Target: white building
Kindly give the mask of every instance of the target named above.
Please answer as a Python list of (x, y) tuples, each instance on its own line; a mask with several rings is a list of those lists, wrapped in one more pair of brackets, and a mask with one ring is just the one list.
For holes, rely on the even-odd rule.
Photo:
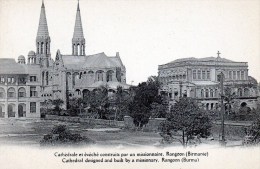
[(185, 95), (188, 97), (196, 98), (201, 104), (201, 106), (208, 110), (213, 110), (219, 108), (220, 100), (220, 83), (218, 77), (222, 71), (224, 74), (224, 88), (228, 87), (232, 88), (232, 92), (235, 92), (236, 96), (236, 104), (246, 103), (248, 107), (252, 108), (256, 108), (256, 103), (258, 95), (257, 86), (257, 81), (253, 78), (248, 75), (248, 66), (247, 62), (236, 62), (217, 56), (219, 57), (195, 58), (190, 58), (178, 59), (169, 63), (163, 65), (159, 65), (158, 72), (159, 79), (162, 83), (161, 93), (167, 94), (173, 104), (178, 100), (181, 95)]

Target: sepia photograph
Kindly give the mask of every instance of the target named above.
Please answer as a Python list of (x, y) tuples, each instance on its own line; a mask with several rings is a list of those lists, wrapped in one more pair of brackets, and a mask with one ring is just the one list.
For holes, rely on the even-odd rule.
[(258, 169), (260, 161), (260, 19), (260, 0), (91, 0), (0, 0), (0, 151), (4, 153), (0, 157), (2, 169), (25, 168), (138, 168), (213, 168), (242, 169), (247, 168)]

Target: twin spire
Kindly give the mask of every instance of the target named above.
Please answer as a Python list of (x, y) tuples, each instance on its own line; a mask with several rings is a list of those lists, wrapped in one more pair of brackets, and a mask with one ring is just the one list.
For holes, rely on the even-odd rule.
[[(72, 41), (72, 55), (85, 55), (85, 39), (84, 37), (82, 24), (80, 10), (79, 3), (78, 1), (77, 8), (76, 19), (75, 23), (73, 36)], [(48, 46), (50, 43), (50, 39), (49, 35), (47, 22), (45, 8), (44, 2), (42, 1), (41, 11), (40, 16), (36, 41), (37, 49), (37, 53), (44, 54), (42, 53), (41, 52), (41, 46), (38, 46), (38, 44), (41, 44), (43, 40), (45, 44), (47, 39), (48, 42), (47, 43)], [(47, 46), (46, 49), (48, 48)]]
[(39, 24), (38, 28), (37, 37), (48, 37), (49, 35), (47, 22), (44, 3), (43, 1), (42, 3), (40, 17)]

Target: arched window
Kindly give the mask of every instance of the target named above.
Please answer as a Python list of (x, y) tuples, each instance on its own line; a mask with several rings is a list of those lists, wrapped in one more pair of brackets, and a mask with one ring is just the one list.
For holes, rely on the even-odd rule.
[(112, 81), (112, 76), (114, 72), (111, 70), (110, 69), (107, 73), (106, 81), (108, 81), (106, 82)]
[(250, 89), (246, 88), (244, 90), (244, 96), (249, 96), (249, 90)]
[(215, 103), (211, 103), (210, 111), (211, 110), (213, 110), (214, 104)]
[(210, 97), (214, 97), (214, 93), (213, 89), (210, 89)]
[(77, 95), (81, 95), (81, 91), (78, 89), (76, 89), (76, 91)]
[(238, 96), (241, 97), (243, 96), (242, 89), (240, 87), (238, 90)]
[(196, 70), (193, 70), (193, 79), (196, 79), (197, 75), (197, 74)]
[(41, 42), (41, 54), (43, 54), (44, 48), (44, 44), (45, 43)]
[(49, 74), (47, 70), (46, 75), (46, 85), (48, 85), (48, 80), (49, 82), (48, 78), (49, 80)]
[(0, 88), (0, 98), (5, 98), (5, 92), (4, 88)]
[(46, 42), (45, 49), (45, 53), (48, 54), (48, 42)]
[(81, 55), (80, 50), (80, 44), (77, 44), (77, 55)]
[(218, 89), (215, 89), (215, 97), (216, 97), (220, 96), (218, 94)]
[(8, 89), (8, 94), (7, 92), (8, 98), (14, 98), (15, 96), (15, 89), (12, 87)]
[(206, 106), (206, 110), (209, 110), (209, 103), (207, 103)]
[(79, 78), (79, 72), (78, 74), (77, 72), (73, 74), (73, 87), (76, 83), (76, 82)]
[(15, 105), (13, 104), (9, 104), (8, 107), (8, 117), (15, 117), (15, 113), (14, 109)]
[(83, 93), (83, 98), (86, 98), (88, 95), (90, 91), (87, 89), (85, 89), (81, 92)]
[(99, 70), (101, 71), (97, 71), (96, 73), (97, 81), (103, 81), (103, 71)]
[(205, 91), (205, 97), (208, 98), (209, 96), (209, 90), (207, 88)]
[(19, 98), (26, 97), (26, 91), (24, 87), (20, 87), (22, 88), (19, 88), (18, 92), (18, 96)]
[(204, 91), (205, 90), (201, 89), (201, 98), (204, 98)]

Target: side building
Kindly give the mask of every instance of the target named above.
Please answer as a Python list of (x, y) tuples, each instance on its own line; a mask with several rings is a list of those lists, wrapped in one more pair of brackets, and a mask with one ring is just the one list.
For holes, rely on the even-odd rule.
[(169, 63), (163, 65), (159, 65), (158, 72), (158, 76), (162, 86), (160, 90), (161, 94), (167, 95), (170, 99), (170, 104), (174, 104), (180, 97), (184, 96), (191, 97), (197, 99), (201, 107), (207, 110), (214, 110), (220, 108), (220, 86), (219, 77), (220, 73), (224, 73), (224, 88), (229, 87), (236, 96), (234, 105), (235, 103), (237, 107), (247, 105), (251, 109), (255, 109), (258, 96), (257, 81), (252, 77), (248, 75), (248, 66), (247, 62), (236, 62), (223, 58), (219, 57), (193, 58), (188, 58), (178, 59)]

